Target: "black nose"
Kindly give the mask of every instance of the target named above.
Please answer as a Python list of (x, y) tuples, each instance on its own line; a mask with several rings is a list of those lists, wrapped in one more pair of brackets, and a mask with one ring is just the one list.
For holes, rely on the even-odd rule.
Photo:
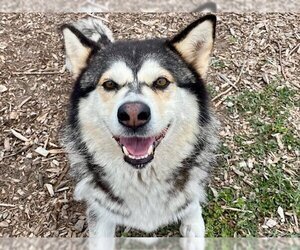
[(117, 115), (118, 117), (119, 122), (123, 125), (130, 128), (135, 129), (144, 125), (150, 121), (151, 117), (151, 112), (149, 106), (143, 103), (139, 102), (128, 102), (130, 103), (126, 103), (119, 107)]

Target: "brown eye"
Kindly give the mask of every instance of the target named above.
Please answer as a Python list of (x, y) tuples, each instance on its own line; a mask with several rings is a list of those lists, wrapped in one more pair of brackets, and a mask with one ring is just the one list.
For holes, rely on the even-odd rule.
[(170, 81), (164, 77), (161, 77), (159, 78), (155, 81), (154, 81), (153, 85), (154, 87), (159, 89), (163, 89), (167, 88), (170, 83)]
[(108, 80), (106, 81), (105, 81), (102, 85), (105, 90), (109, 91), (113, 90), (117, 90), (118, 89), (118, 85), (113, 81), (112, 80)]

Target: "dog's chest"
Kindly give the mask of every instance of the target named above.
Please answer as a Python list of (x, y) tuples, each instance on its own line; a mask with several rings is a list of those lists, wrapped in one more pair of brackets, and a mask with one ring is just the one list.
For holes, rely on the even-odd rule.
[(119, 191), (130, 213), (130, 215), (122, 219), (122, 223), (146, 231), (151, 231), (155, 229), (159, 226), (173, 221), (176, 214), (176, 208), (186, 201), (184, 196), (182, 195), (175, 196), (171, 193), (172, 187), (167, 181), (160, 179), (152, 175), (145, 176), (138, 175), (126, 180), (123, 180), (123, 184)]

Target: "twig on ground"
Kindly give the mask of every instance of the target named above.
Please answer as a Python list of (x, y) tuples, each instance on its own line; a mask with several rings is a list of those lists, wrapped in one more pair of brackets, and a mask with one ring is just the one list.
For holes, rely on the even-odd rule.
[(48, 75), (63, 74), (59, 71), (44, 71), (34, 72), (26, 71), (22, 72), (16, 71), (17, 72), (12, 72), (13, 75)]
[(249, 210), (245, 210), (236, 208), (227, 207), (225, 206), (221, 206), (222, 209), (227, 210), (238, 212), (240, 212), (253, 213), (253, 212)]
[(285, 81), (287, 81), (287, 79), (284, 69), (282, 61), (282, 49), (280, 44), (277, 40), (276, 42), (279, 50), (279, 61), (282, 75)]
[(58, 189), (61, 182), (68, 172), (69, 168), (69, 165), (67, 165), (60, 176), (59, 177), (56, 183), (55, 184), (55, 190), (57, 190)]
[(16, 206), (17, 205), (10, 204), (0, 203), (0, 207), (12, 207), (12, 208)]
[(94, 18), (99, 19), (105, 22), (110, 23), (109, 20), (108, 20), (105, 18), (98, 16), (95, 15), (91, 13), (87, 13), (87, 16), (90, 16)]
[(227, 83), (232, 86), (235, 90), (239, 90), (238, 89), (235, 85), (236, 84), (231, 82), (233, 81), (230, 80), (224, 75), (220, 73), (217, 75)]
[(11, 157), (16, 155), (24, 151), (33, 145), (30, 145), (32, 144), (28, 145), (27, 145), (23, 147), (19, 150), (14, 153), (11, 153), (13, 154), (3, 156), (2, 159)]
[(226, 90), (213, 98), (212, 101), (213, 103), (215, 101), (224, 95), (225, 95), (230, 92), (233, 88), (232, 86), (230, 87)]

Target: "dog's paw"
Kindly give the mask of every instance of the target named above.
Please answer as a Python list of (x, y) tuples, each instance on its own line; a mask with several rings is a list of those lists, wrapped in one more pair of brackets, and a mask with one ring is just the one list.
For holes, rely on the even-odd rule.
[(183, 237), (197, 237), (204, 238), (205, 230), (204, 224), (203, 223), (199, 223), (187, 224), (182, 223), (180, 227), (180, 232)]
[(181, 238), (180, 241), (180, 245), (183, 250), (204, 250), (205, 248), (205, 238)]

